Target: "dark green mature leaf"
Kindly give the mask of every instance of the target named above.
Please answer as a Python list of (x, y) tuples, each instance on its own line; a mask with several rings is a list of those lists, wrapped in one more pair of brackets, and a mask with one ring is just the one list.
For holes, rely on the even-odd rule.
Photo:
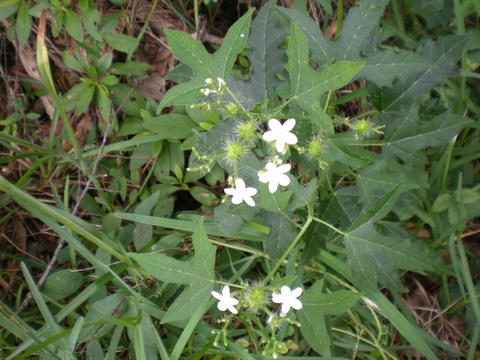
[(333, 125), (331, 119), (324, 111), (320, 102), (320, 97), (326, 92), (337, 89), (349, 83), (357, 72), (363, 67), (364, 63), (341, 62), (327, 67), (322, 72), (315, 72), (309, 65), (307, 40), (296, 23), (292, 23), (292, 30), (289, 45), (287, 49), (287, 53), (289, 60), (286, 66), (290, 76), (291, 86), (291, 98), (301, 107), (309, 113), (313, 121), (319, 125), (323, 130), (328, 132), (333, 133)]
[(198, 128), (198, 125), (189, 118), (188, 116), (176, 113), (171, 113), (169, 114), (161, 115), (147, 119), (145, 120), (144, 125), (145, 128), (156, 133), (165, 134), (166, 138), (183, 139), (187, 138), (193, 134), (192, 130), (195, 128)]
[(414, 97), (419, 98), (428, 92), (436, 86), (440, 85), (443, 80), (451, 76), (458, 74), (458, 69), (456, 63), (461, 56), (469, 38), (468, 36), (455, 36), (444, 36), (437, 44), (432, 41), (427, 42), (421, 54), (426, 59), (432, 62), (433, 66), (412, 75), (405, 81), (400, 82), (391, 89), (385, 88), (374, 90), (372, 93), (374, 98), (379, 96), (378, 92), (382, 92), (381, 99), (377, 99), (375, 106), (382, 112), (398, 110), (402, 104), (404, 104)]
[(30, 34), (32, 27), (32, 18), (28, 11), (31, 6), (31, 1), (22, 1), (19, 6), (16, 21), (16, 33), (19, 44), (22, 46), (26, 43)]
[(215, 79), (220, 78), (226, 80), (230, 74), (234, 63), (240, 53), (244, 48), (248, 37), (250, 20), (254, 10), (255, 9), (251, 9), (234, 24), (229, 30), (223, 41), (221, 48), (213, 54), (209, 54), (200, 42), (196, 41), (189, 35), (183, 32), (165, 29), (171, 52), (185, 64), (192, 68), (194, 72), (194, 78), (188, 82), (180, 84), (170, 89), (163, 98), (158, 108), (159, 111), (166, 106), (192, 104), (204, 96), (200, 91), (205, 85), (205, 79), (210, 78)]
[(79, 16), (73, 11), (69, 9), (66, 9), (64, 15), (64, 21), (65, 27), (67, 31), (75, 40), (79, 42), (83, 42), (84, 37), (83, 30), (83, 26)]
[(280, 46), (284, 42), (287, 34), (286, 29), (278, 25), (277, 17), (277, 13), (274, 5), (274, 1), (270, 1), (259, 11), (251, 25), (251, 33), (248, 40), (248, 44), (251, 50), (248, 56), (250, 63), (251, 73), (248, 80), (232, 77), (228, 81), (229, 88), (247, 109), (251, 109), (255, 104), (264, 100), (268, 93), (278, 86), (281, 82), (277, 74), (284, 72), (284, 59), (285, 47)]
[(332, 46), (334, 54), (333, 58), (337, 60), (348, 60), (353, 61), (359, 58), (360, 53), (365, 49), (365, 43), (370, 40), (371, 33), (378, 27), (379, 21), (383, 14), (386, 5), (388, 4), (389, 0), (363, 0), (360, 5), (350, 9), (348, 15), (345, 20), (340, 36), (336, 39), (332, 41)]
[(83, 283), (83, 276), (79, 273), (65, 269), (53, 273), (47, 277), (47, 279), (42, 287), (42, 293), (49, 297), (53, 300), (59, 300), (71, 295), (77, 291)]
[(271, 259), (275, 260), (279, 258), (284, 254), (297, 235), (297, 231), (295, 225), (285, 216), (270, 212), (266, 212), (264, 219), (270, 228), (270, 230), (265, 242), (265, 252), (269, 255)]
[[(399, 236), (393, 233), (385, 235), (378, 232), (373, 223), (379, 220), (388, 214), (392, 209), (400, 192), (400, 187), (397, 188), (378, 200), (373, 210), (364, 209), (360, 216), (347, 230), (344, 239), (347, 251), (347, 264), (351, 271), (356, 285), (361, 289), (377, 290), (377, 281), (386, 286), (399, 286), (399, 282), (394, 279), (399, 277), (396, 268), (421, 271), (434, 269), (428, 258), (429, 254), (410, 242), (406, 232)], [(398, 291), (402, 292), (403, 288), (394, 287)]]
[(385, 144), (383, 148), (382, 154), (388, 158), (397, 158), (405, 162), (418, 163), (424, 163), (426, 160), (425, 156), (417, 151), (427, 147), (435, 147), (445, 145), (463, 128), (469, 124), (471, 120), (448, 112), (438, 115), (427, 121), (420, 121), (418, 113), (419, 106), (414, 99), (411, 99), (408, 104), (401, 106), (398, 112), (393, 112), (385, 114), (379, 119), (382, 123), (387, 125), (384, 138)]
[(328, 294), (323, 293), (324, 280), (318, 280), (301, 298), (303, 306), (298, 315), (301, 325), (301, 332), (309, 344), (314, 350), (323, 355), (327, 351), (331, 344), (331, 336), (326, 325), (326, 315), (340, 315), (344, 313), (354, 305), (361, 296), (357, 293), (343, 290)]
[[(142, 249), (146, 245), (152, 240), (153, 230), (153, 226), (148, 224), (136, 223), (133, 233), (134, 239), (134, 245), (136, 250)], [(156, 191), (136, 207), (135, 214), (142, 215), (150, 215), (152, 211), (158, 202), (160, 195), (160, 191)]]
[(214, 270), (215, 256), (215, 247), (211, 245), (208, 239), (203, 226), (203, 220), (200, 220), (197, 225), (192, 240), (195, 253), (193, 257), (186, 261), (181, 261), (161, 254), (155, 253), (143, 254), (129, 253), (130, 257), (137, 261), (140, 266), (150, 275), (164, 282), (186, 285), (185, 289), (169, 308), (165, 316), (162, 320), (162, 323), (184, 320), (192, 316), (197, 308), (191, 304), (199, 304), (208, 296), (213, 289), (215, 276)]
[(326, 143), (327, 149), (326, 160), (330, 165), (337, 161), (354, 169), (358, 169), (372, 162), (368, 159), (363, 157), (358, 151), (357, 140), (355, 140), (353, 132), (346, 132), (344, 133), (337, 133), (327, 139)]
[(372, 35), (378, 29), (380, 19), (389, 0), (365, 0), (350, 10), (345, 20), (341, 35), (335, 39), (324, 37), (316, 23), (308, 16), (292, 9), (280, 8), (276, 9), (282, 17), (291, 20), (299, 25), (307, 39), (312, 58), (322, 64), (330, 60), (337, 62), (345, 60), (357, 62), (366, 60), (366, 66), (355, 75), (355, 80), (364, 79), (375, 84), (380, 87), (391, 86), (394, 79), (399, 79), (404, 82), (411, 76), (415, 76), (420, 72), (437, 69), (436, 58), (424, 55), (418, 55), (407, 51), (397, 52), (393, 50), (378, 51), (377, 47), (381, 44), (372, 40)]
[(398, 188), (400, 193), (420, 187), (417, 183), (408, 179), (404, 173), (400, 171), (396, 171), (389, 167), (386, 159), (379, 159), (378, 161), (359, 171), (357, 181), (357, 183), (360, 195), (360, 199), (364, 205), (371, 209), (375, 206), (376, 199), (377, 199)]
[(400, 52), (389, 49), (384, 51), (376, 53), (365, 58), (366, 63), (365, 67), (361, 69), (355, 77), (355, 80), (366, 79), (372, 82), (379, 87), (391, 87), (394, 80), (397, 79), (404, 79), (410, 74), (426, 70), (434, 67), (432, 61), (414, 53), (405, 51)]

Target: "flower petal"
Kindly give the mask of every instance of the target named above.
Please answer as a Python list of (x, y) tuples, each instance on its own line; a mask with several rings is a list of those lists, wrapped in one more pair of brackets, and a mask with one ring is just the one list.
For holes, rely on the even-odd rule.
[(271, 180), (270, 181), (268, 186), (270, 193), (275, 193), (278, 188), (278, 181), (273, 179)]
[(228, 188), (224, 189), (224, 192), (228, 195), (235, 196), (237, 192), (238, 191), (234, 188)]
[(271, 172), (265, 172), (259, 175), (259, 181), (263, 183), (266, 183), (271, 181), (273, 177)]
[(273, 293), (272, 296), (272, 301), (275, 303), (282, 303), (283, 301), (283, 295), (275, 293)]
[(275, 141), (277, 138), (277, 133), (272, 131), (268, 131), (263, 134), (263, 139), (266, 141)]
[(273, 163), (267, 163), (265, 167), (265, 168), (267, 171), (268, 172), (275, 172), (277, 168), (275, 164)]
[(289, 164), (282, 164), (284, 165), (280, 165), (277, 169), (277, 172), (280, 173), (286, 173), (290, 171), (291, 167), (291, 165)]
[(268, 122), (268, 124), (269, 128), (275, 132), (281, 131), (283, 128), (283, 127), (279, 120), (275, 119), (270, 119)]
[(224, 286), (222, 290), (222, 294), (224, 298), (230, 298), (230, 289), (228, 285)]
[(276, 139), (276, 148), (277, 152), (283, 152), (286, 143), (283, 137)]
[(303, 305), (299, 299), (292, 299), (290, 303), (292, 308), (294, 308), (296, 310), (300, 310), (303, 306)]
[(233, 204), (237, 205), (242, 203), (244, 199), (240, 194), (237, 194), (233, 196), (231, 200)]
[(223, 296), (219, 293), (215, 291), (213, 291), (212, 290), (211, 295), (214, 297), (219, 300), (222, 300), (223, 298)]
[(235, 185), (236, 189), (241, 191), (245, 189), (246, 187), (244, 180), (240, 178), (238, 178), (237, 180), (236, 178)]
[(250, 206), (253, 207), (256, 205), (254, 200), (250, 197), (245, 197), (247, 198), (244, 198), (245, 203)]
[(278, 174), (277, 181), (278, 183), (283, 186), (288, 186), (290, 183), (290, 179), (287, 175), (281, 174), (279, 176)]
[(301, 287), (299, 287), (295, 288), (295, 289), (291, 291), (292, 297), (293, 295), (296, 299), (297, 298), (302, 294), (303, 290)]
[(285, 302), (282, 304), (281, 311), (282, 313), (286, 314), (290, 310), (291, 306), (289, 302)]
[(285, 135), (284, 133), (283, 140), (284, 142), (290, 145), (295, 145), (298, 141), (298, 139), (296, 135), (291, 133), (286, 133)]
[(296, 124), (296, 120), (292, 118), (287, 120), (286, 120), (283, 125), (283, 131), (288, 132), (289, 132), (294, 128)]

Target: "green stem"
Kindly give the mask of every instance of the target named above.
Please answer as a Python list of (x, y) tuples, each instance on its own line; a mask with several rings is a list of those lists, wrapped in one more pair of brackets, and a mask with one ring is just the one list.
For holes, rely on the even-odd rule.
[(343, 236), (346, 236), (347, 234), (334, 226), (318, 218), (314, 217), (312, 219), (330, 228)]
[(275, 265), (264, 280), (262, 281), (265, 283), (272, 279), (275, 274), (283, 263), (284, 261), (294, 249), (297, 244), (311, 223), (313, 218), (312, 214), (311, 213), (311, 206), (309, 206), (309, 215), (306, 221), (301, 230), (296, 237), (292, 243)]

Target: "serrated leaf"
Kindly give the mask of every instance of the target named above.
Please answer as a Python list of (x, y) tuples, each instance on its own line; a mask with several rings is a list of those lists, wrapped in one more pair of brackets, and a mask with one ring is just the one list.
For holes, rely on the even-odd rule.
[(313, 121), (317, 124), (325, 131), (333, 133), (333, 125), (331, 119), (324, 111), (320, 102), (320, 97), (329, 91), (337, 89), (349, 83), (353, 77), (364, 65), (363, 63), (340, 62), (326, 67), (323, 71), (319, 72), (312, 69), (309, 65), (307, 40), (296, 23), (292, 23), (292, 29), (289, 44), (287, 50), (288, 62), (286, 66), (290, 76), (291, 86), (291, 98), (301, 107), (309, 113)]
[(359, 299), (360, 295), (351, 291), (342, 290), (327, 294), (323, 293), (324, 280), (320, 280), (315, 283), (300, 299), (303, 305), (302, 309), (297, 313), (301, 324), (301, 330), (302, 334), (313, 349), (322, 355), (327, 351), (331, 343), (331, 336), (326, 325), (326, 315), (341, 315), (350, 309)]
[(387, 126), (385, 132), (383, 149), (382, 154), (388, 158), (397, 158), (405, 162), (420, 163), (426, 162), (424, 156), (419, 155), (418, 151), (426, 147), (438, 147), (446, 144), (464, 127), (471, 123), (470, 119), (455, 115), (447, 111), (427, 121), (420, 121), (418, 114), (418, 110), (419, 106), (413, 98), (409, 103), (401, 107), (398, 112), (394, 112), (383, 116), (383, 121)]
[(268, 185), (263, 183), (262, 182), (259, 186), (262, 196), (261, 201), (256, 205), (260, 208), (268, 211), (276, 213), (281, 212), (286, 210), (290, 200), (293, 194), (292, 191), (288, 190), (283, 192), (277, 190), (273, 195), (268, 189)]
[(277, 12), (271, 0), (264, 6), (259, 11), (251, 25), (251, 32), (248, 41), (251, 50), (247, 56), (250, 62), (250, 67), (252, 71), (248, 80), (232, 77), (228, 84), (229, 88), (246, 109), (250, 109), (254, 107), (256, 103), (263, 101), (269, 91), (271, 91), (281, 83), (277, 75), (284, 71), (283, 57), (286, 49), (280, 45), (285, 41), (286, 29), (277, 25)]
[(351, 8), (344, 22), (341, 34), (335, 39), (324, 37), (315, 21), (305, 14), (292, 9), (276, 8), (282, 17), (296, 22), (301, 28), (307, 39), (313, 59), (322, 64), (330, 60), (335, 62), (344, 61), (366, 61), (367, 65), (356, 74), (355, 79), (363, 79), (376, 84), (380, 87), (391, 86), (394, 79), (400, 79), (405, 82), (411, 74), (425, 73), (431, 70), (437, 69), (438, 65), (434, 57), (423, 56), (406, 51), (396, 52), (392, 50), (378, 51), (379, 42), (374, 41), (375, 32), (378, 32), (379, 23), (388, 2), (387, 0), (365, 0)]
[(419, 98), (430, 91), (436, 86), (440, 85), (443, 80), (451, 76), (458, 74), (458, 69), (456, 63), (460, 57), (468, 41), (469, 36), (461, 36), (454, 35), (441, 38), (439, 42), (428, 41), (420, 54), (426, 59), (432, 62), (432, 66), (411, 76), (403, 82), (399, 82), (391, 89), (385, 89), (377, 90), (377, 92), (383, 92), (382, 96), (383, 100), (377, 108), (383, 112), (396, 110), (403, 104), (407, 102), (414, 97)]
[[(430, 270), (424, 254), (405, 238), (399, 238), (381, 235), (376, 230), (373, 224), (369, 222), (358, 228), (352, 231), (349, 231), (345, 237), (345, 241), (347, 252), (347, 264), (351, 271), (356, 285), (361, 289), (368, 289), (373, 290), (378, 288), (377, 282), (386, 279), (391, 278), (392, 270), (397, 268), (409, 270)], [(377, 257), (382, 257), (385, 261), (381, 263), (377, 262)], [(389, 286), (393, 283), (381, 283), (385, 286)], [(402, 291), (402, 289), (394, 289), (398, 291)], [(377, 275), (382, 272), (382, 276)]]
[(304, 187), (300, 186), (295, 178), (289, 185), (289, 189), (292, 190), (293, 194), (292, 198), (289, 204), (289, 208), (292, 212), (298, 208), (303, 207), (314, 200), (314, 197), (317, 190), (317, 180), (316, 178), (311, 181)]
[(409, 181), (403, 172), (394, 170), (389, 167), (386, 159), (380, 160), (366, 167), (359, 171), (357, 179), (357, 184), (359, 191), (360, 199), (367, 208), (372, 209), (374, 206), (377, 199), (398, 188), (399, 188), (399, 194), (420, 187), (416, 182)]
[(337, 161), (352, 168), (354, 170), (362, 167), (368, 165), (371, 161), (363, 157), (358, 153), (356, 145), (357, 143), (352, 132), (345, 132), (343, 133), (338, 133), (331, 136), (326, 140), (327, 152), (326, 157), (326, 161), (331, 164)]
[(227, 33), (223, 41), (220, 49), (213, 54), (209, 54), (200, 42), (196, 41), (189, 35), (185, 33), (168, 29), (165, 30), (171, 52), (185, 64), (192, 68), (194, 72), (194, 78), (188, 82), (180, 84), (170, 89), (163, 98), (158, 108), (160, 110), (167, 106), (174, 105), (179, 105), (192, 104), (204, 96), (200, 91), (205, 85), (205, 79), (210, 78), (215, 79), (219, 78), (227, 80), (231, 72), (233, 65), (241, 51), (244, 49), (248, 37), (250, 20), (254, 10), (255, 9), (251, 9), (232, 26)]
[(296, 227), (286, 216), (280, 216), (275, 213), (269, 212), (265, 214), (264, 219), (270, 228), (270, 229), (265, 242), (265, 252), (269, 255), (271, 259), (275, 260), (279, 258), (284, 254), (297, 235)]
[(380, 18), (382, 17), (386, 6), (390, 0), (363, 0), (359, 6), (352, 7), (349, 11), (348, 15), (345, 20), (340, 36), (336, 39), (332, 40), (333, 44), (334, 58), (338, 60), (348, 60), (352, 61), (356, 60), (363, 49), (364, 51), (365, 42), (369, 40), (372, 31), (378, 26)]
[(353, 61), (359, 61), (361, 53), (365, 46), (365, 42), (369, 40), (371, 33), (378, 25), (388, 0), (364, 0), (357, 6), (351, 8), (344, 22), (343, 28), (339, 37), (335, 39), (324, 37), (316, 23), (309, 17), (303, 14), (293, 10), (284, 8), (276, 8), (285, 17), (289, 18), (301, 26), (302, 30), (307, 38), (313, 59), (321, 63), (324, 63), (331, 59), (338, 61), (344, 60)]
[(395, 79), (405, 79), (411, 74), (421, 72), (434, 67), (432, 61), (412, 52), (402, 51), (400, 52), (389, 49), (388, 50), (376, 53), (364, 58), (366, 65), (361, 69), (355, 77), (355, 80), (365, 79), (374, 83), (379, 87), (391, 87)]
[(215, 255), (215, 247), (211, 245), (208, 239), (203, 226), (203, 218), (200, 218), (193, 235), (192, 241), (195, 252), (194, 256), (186, 261), (181, 261), (168, 256), (156, 253), (143, 254), (129, 253), (129, 256), (135, 260), (148, 274), (164, 282), (184, 285), (185, 289), (177, 299), (170, 306), (161, 323), (165, 323), (187, 319), (192, 316), (197, 308), (191, 304), (199, 304), (213, 291), (215, 275), (214, 271)]

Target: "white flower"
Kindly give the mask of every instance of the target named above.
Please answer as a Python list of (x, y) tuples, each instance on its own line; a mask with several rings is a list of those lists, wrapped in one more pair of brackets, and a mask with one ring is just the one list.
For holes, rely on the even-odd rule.
[(235, 305), (237, 305), (239, 301), (235, 298), (230, 296), (230, 290), (229, 286), (224, 286), (222, 290), (222, 294), (218, 293), (219, 292), (213, 291), (211, 292), (212, 296), (219, 300), (217, 306), (220, 311), (226, 311), (227, 309), (234, 314), (238, 314), (238, 312), (236, 308), (235, 309)]
[(263, 183), (270, 183), (268, 185), (270, 193), (274, 193), (277, 189), (279, 184), (283, 186), (289, 185), (290, 181), (289, 177), (284, 174), (289, 172), (291, 168), (291, 164), (284, 164), (277, 167), (274, 163), (267, 163), (266, 167), (266, 171), (260, 174), (259, 175), (259, 181)]
[(302, 293), (302, 288), (300, 287), (296, 288), (292, 290), (287, 286), (281, 286), (281, 294), (273, 293), (272, 296), (272, 301), (275, 303), (281, 303), (282, 305), (281, 310), (282, 314), (287, 314), (291, 307), (297, 310), (301, 309), (303, 305), (299, 299), (297, 299)]
[(281, 153), (284, 149), (286, 144), (292, 145), (296, 144), (298, 140), (295, 134), (290, 132), (294, 127), (296, 123), (296, 120), (292, 118), (285, 121), (283, 125), (276, 119), (270, 119), (268, 124), (270, 131), (265, 132), (263, 136), (264, 140), (269, 141), (276, 141), (276, 150)]
[(244, 201), (250, 206), (255, 206), (255, 202), (251, 197), (257, 194), (257, 189), (250, 187), (246, 187), (245, 183), (242, 179), (238, 178), (235, 182), (235, 188), (230, 188), (224, 189), (225, 193), (232, 196), (232, 203), (237, 205)]

